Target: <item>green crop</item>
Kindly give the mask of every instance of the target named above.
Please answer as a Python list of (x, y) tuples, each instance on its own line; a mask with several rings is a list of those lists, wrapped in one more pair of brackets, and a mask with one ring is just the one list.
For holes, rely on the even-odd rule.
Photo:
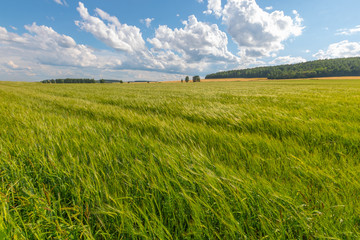
[(288, 81), (232, 82), (128, 84), (49, 84), (0, 82), (0, 239), (355, 239), (360, 237), (360, 80), (297, 80)]

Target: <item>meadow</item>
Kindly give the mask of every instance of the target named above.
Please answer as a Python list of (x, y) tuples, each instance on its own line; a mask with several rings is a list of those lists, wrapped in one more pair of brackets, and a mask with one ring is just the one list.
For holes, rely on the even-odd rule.
[(280, 80), (248, 82), (163, 83), (145, 84), (54, 84), (0, 82), (0, 239), (355, 239), (360, 237), (360, 80)]

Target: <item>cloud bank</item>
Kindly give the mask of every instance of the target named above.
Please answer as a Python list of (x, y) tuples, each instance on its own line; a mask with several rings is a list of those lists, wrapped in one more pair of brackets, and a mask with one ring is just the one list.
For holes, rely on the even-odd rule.
[(340, 58), (352, 57), (356, 57), (360, 56), (360, 42), (350, 42), (347, 40), (345, 40), (340, 42), (329, 45), (329, 47), (325, 50), (320, 50), (315, 54), (312, 56), (318, 59)]
[(353, 35), (359, 33), (360, 33), (360, 25), (357, 25), (356, 27), (348, 29), (339, 29), (336, 34), (339, 35), (348, 35), (346, 36)]

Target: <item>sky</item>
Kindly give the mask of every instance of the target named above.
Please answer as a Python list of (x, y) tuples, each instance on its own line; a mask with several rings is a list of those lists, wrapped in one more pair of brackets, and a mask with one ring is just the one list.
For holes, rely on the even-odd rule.
[(0, 9), (0, 80), (11, 81), (37, 81), (56, 78), (72, 78), (119, 79), (127, 81), (140, 80), (178, 80), (187, 76), (199, 75), (203, 77), (207, 74), (221, 71), (253, 67), (295, 63), (320, 59), (360, 56), (360, 0), (183, 0), (12, 0), (2, 2)]

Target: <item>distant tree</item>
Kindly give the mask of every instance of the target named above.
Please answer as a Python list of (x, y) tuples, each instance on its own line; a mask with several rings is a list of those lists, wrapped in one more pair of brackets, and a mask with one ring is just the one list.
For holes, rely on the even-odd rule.
[(189, 76), (186, 76), (185, 78), (185, 82), (188, 83), (190, 79)]
[(96, 83), (95, 79), (77, 79), (67, 78), (65, 79), (58, 79), (44, 80), (40, 82), (45, 83), (52, 83), (61, 84), (66, 83), (64, 84), (75, 83)]
[(123, 83), (123, 80), (120, 80), (119, 83)]
[(181, 79), (181, 83), (185, 82), (183, 81), (185, 80)]
[(105, 83), (105, 80), (104, 79), (100, 79), (100, 83)]
[(200, 78), (198, 75), (196, 76), (193, 77), (193, 82), (200, 82)]

